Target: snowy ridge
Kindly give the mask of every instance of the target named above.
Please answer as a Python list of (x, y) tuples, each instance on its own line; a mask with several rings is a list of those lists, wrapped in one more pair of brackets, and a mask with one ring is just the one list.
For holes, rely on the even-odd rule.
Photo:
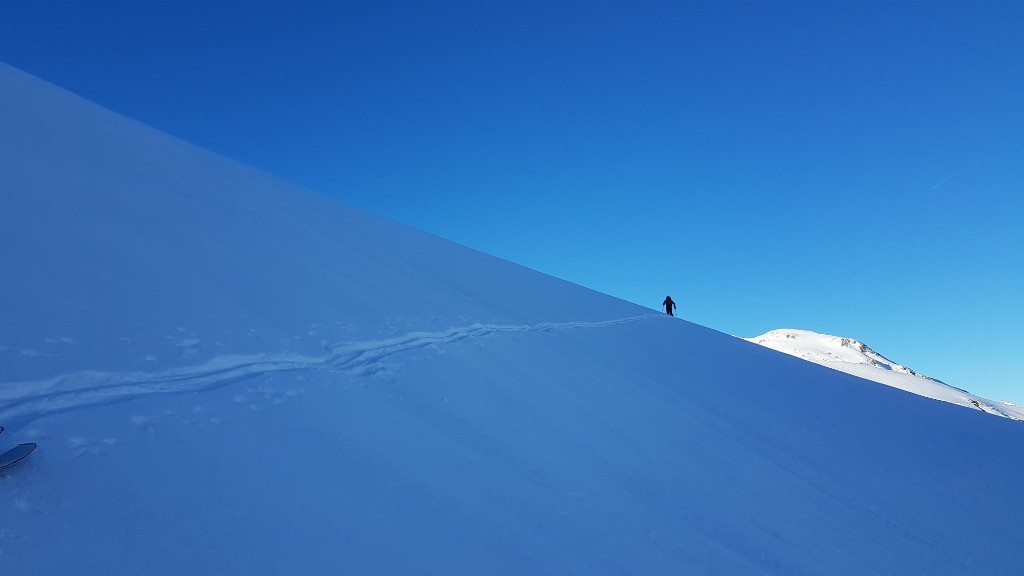
[(78, 576), (237, 574), (332, 576), (338, 574), (479, 576), (832, 574), (1018, 576), (1023, 509), (1019, 495), (1024, 439), (1020, 425), (857, 379), (525, 268), (331, 201), (138, 124), (0, 64), (0, 360), (0, 441), (38, 443), (34, 454), (0, 473), (0, 561), (6, 574), (74, 574)]
[(859, 341), (851, 338), (827, 335), (804, 330), (778, 329), (746, 340), (814, 363), (930, 398), (980, 410), (987, 413), (1024, 422), (1024, 409), (1009, 403), (988, 400), (924, 375), (890, 360)]
[(142, 395), (194, 392), (223, 385), (250, 377), (268, 376), (276, 372), (316, 369), (361, 374), (372, 373), (374, 364), (389, 356), (422, 347), (453, 343), (468, 338), (483, 337), (499, 332), (546, 332), (556, 330), (609, 327), (653, 318), (649, 315), (598, 322), (543, 323), (534, 325), (473, 325), (434, 333), (416, 332), (387, 340), (329, 345), (325, 356), (309, 357), (291, 353), (218, 356), (200, 365), (153, 373), (115, 373), (91, 371), (63, 375), (44, 381), (0, 383), (0, 421), (15, 422), (29, 416), (35, 418), (48, 414), (108, 402), (118, 401)]
[(871, 365), (889, 371), (917, 376), (930, 380), (937, 381), (890, 360), (859, 341), (851, 338), (826, 335), (803, 330), (787, 329), (777, 329), (747, 340), (767, 347), (786, 352), (816, 363), (833, 362)]

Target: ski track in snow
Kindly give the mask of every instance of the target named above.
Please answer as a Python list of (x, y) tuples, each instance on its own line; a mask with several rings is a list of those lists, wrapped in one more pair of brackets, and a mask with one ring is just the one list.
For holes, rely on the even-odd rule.
[(499, 333), (524, 332), (543, 332), (580, 328), (597, 328), (650, 319), (656, 314), (598, 322), (544, 323), (532, 325), (474, 325), (437, 332), (416, 332), (386, 340), (338, 344), (329, 347), (326, 356), (312, 357), (290, 353), (218, 356), (200, 365), (150, 373), (144, 372), (116, 373), (89, 371), (62, 375), (43, 381), (0, 383), (0, 402), (5, 406), (0, 412), (0, 420), (8, 422), (27, 417), (37, 417), (87, 406), (129, 399), (140, 395), (199, 391), (218, 387), (239, 380), (276, 372), (317, 369), (357, 373), (389, 356), (432, 345), (454, 343), (465, 339)]

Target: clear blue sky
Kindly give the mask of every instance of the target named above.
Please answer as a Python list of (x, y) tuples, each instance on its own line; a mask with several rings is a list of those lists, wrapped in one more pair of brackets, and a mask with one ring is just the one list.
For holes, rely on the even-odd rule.
[(0, 59), (132, 118), (326, 194), (487, 252), (652, 308), (671, 293), (689, 320), (732, 334), (750, 337), (774, 328), (791, 327), (858, 338), (894, 360), (983, 396), (1024, 404), (1024, 367), (1020, 346), (1024, 308), (1024, 1), (892, 2), (395, 2), (167, 0), (88, 2), (0, 1)]

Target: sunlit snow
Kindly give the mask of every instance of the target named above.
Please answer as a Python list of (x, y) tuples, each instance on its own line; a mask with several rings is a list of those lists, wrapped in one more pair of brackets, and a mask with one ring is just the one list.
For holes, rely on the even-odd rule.
[(778, 329), (747, 340), (818, 364), (930, 398), (964, 406), (1007, 418), (1024, 421), (1024, 409), (1011, 403), (992, 401), (928, 377), (888, 359), (855, 339), (826, 335), (804, 330)]
[(159, 133), (0, 64), (0, 426), (0, 448), (35, 441), (36, 452), (0, 473), (0, 564), (4, 574), (77, 576), (215, 574), (671, 575), (675, 574), (1020, 575), (1024, 427), (1020, 423), (917, 396), (822, 367), (547, 276), (342, 205)]

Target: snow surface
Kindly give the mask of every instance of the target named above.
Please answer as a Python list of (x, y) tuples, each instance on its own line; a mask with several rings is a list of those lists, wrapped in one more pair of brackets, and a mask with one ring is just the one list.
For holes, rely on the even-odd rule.
[(1024, 421), (1024, 409), (1014, 404), (989, 400), (923, 375), (888, 359), (855, 339), (821, 334), (805, 330), (777, 329), (747, 340), (821, 365), (933, 399), (949, 402), (1003, 417)]
[(7, 66), (0, 65), (0, 421), (0, 446), (37, 441), (36, 453), (0, 474), (0, 564), (7, 575), (333, 574), (713, 574), (1020, 575), (1024, 430), (1019, 423), (936, 402), (822, 367), (529, 270), (333, 202), (125, 119)]

